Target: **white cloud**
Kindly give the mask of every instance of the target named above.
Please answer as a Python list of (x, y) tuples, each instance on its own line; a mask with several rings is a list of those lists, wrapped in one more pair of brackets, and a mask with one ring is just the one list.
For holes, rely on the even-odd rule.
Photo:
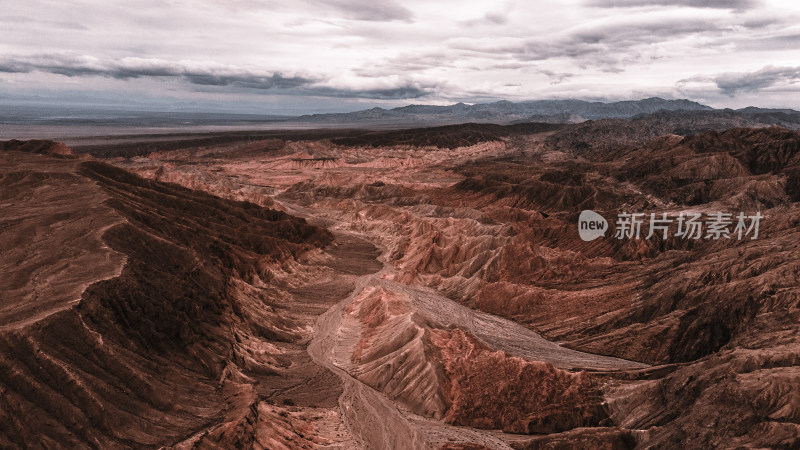
[[(12, 0), (5, 4), (4, 36), (0, 46), (0, 68), (4, 78), (32, 92), (46, 92), (55, 97), (60, 90), (96, 92), (98, 85), (123, 96), (127, 84), (155, 96), (189, 98), (213, 92), (218, 99), (234, 99), (246, 92), (297, 97), (297, 103), (329, 109), (346, 97), (359, 104), (369, 98), (376, 104), (439, 103), (455, 99), (469, 101), (505, 98), (512, 100), (569, 96), (591, 98), (626, 99), (646, 93), (684, 95), (715, 102), (714, 106), (734, 105), (746, 98), (763, 106), (779, 97), (764, 96), (762, 102), (754, 93), (793, 87), (792, 61), (800, 61), (800, 9), (795, 3), (748, 0), (695, 2), (663, 0), (617, 0), (610, 2), (587, 0), (494, 3), (462, 1), (429, 1), (305, 0), (293, 2), (246, 0), (207, 0), (195, 1), (120, 0), (113, 3), (79, 0), (45, 3), (38, 0)], [(776, 74), (765, 70), (769, 66), (780, 68)]]

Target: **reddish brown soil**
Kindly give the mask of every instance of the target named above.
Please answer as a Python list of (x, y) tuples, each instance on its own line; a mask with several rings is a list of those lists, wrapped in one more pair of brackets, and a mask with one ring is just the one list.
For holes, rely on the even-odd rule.
[[(43, 259), (14, 271), (24, 252), (2, 263), (16, 291), (3, 315), (2, 410), (9, 418), (0, 429), (4, 446), (107, 445), (261, 446), (304, 445), (439, 447), (443, 445), (501, 448), (715, 448), (726, 447), (795, 448), (800, 440), (799, 386), (800, 260), (800, 133), (779, 128), (733, 129), (680, 137), (669, 127), (642, 128), (640, 119), (565, 126), (555, 131), (457, 127), (418, 131), (258, 136), (170, 142), (153, 153), (131, 147), (107, 162), (154, 180), (171, 181), (223, 196), (226, 200), (174, 185), (141, 179), (102, 163), (28, 154), (27, 166), (5, 170), (0, 200), (16, 217), (3, 223), (13, 236), (44, 236), (26, 247)], [(760, 211), (764, 217), (757, 240), (612, 239), (579, 240), (576, 224), (581, 209), (594, 209), (610, 219), (620, 212)], [(75, 244), (85, 258), (105, 259), (99, 274), (66, 270), (54, 262), (70, 256), (45, 249), (75, 240), (86, 229), (93, 230)], [(28, 189), (48, 194), (58, 213), (46, 215), (46, 202), (28, 217), (22, 202)], [(516, 321), (510, 332), (453, 302)], [(244, 199), (306, 217), (334, 234), (283, 213), (236, 201)], [(563, 347), (545, 345), (534, 332), (577, 351), (565, 360)], [(367, 239), (381, 247), (387, 265), (382, 269)], [(28, 218), (35, 217), (44, 232), (30, 233)], [(78, 221), (83, 202), (93, 223)], [(32, 308), (30, 297), (46, 293), (46, 300)], [(93, 282), (76, 307), (74, 294)], [(385, 289), (379, 300), (368, 296), (372, 289)], [(11, 238), (2, 248), (20, 248)]]

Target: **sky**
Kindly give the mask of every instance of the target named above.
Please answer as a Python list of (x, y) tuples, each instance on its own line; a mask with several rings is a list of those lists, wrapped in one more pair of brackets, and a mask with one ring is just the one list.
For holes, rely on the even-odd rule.
[(629, 100), (657, 96), (670, 99), (686, 98), (716, 107), (756, 106), (800, 109), (800, 2), (759, 0), (647, 0), (487, 1), (298, 0), (280, 2), (253, 0), (57, 0), (5, 0), (0, 15), (0, 104), (99, 106), (141, 110), (186, 110), (276, 114), (302, 114), (421, 104), (484, 103), (503, 99), (513, 101), (568, 98), (597, 101)]

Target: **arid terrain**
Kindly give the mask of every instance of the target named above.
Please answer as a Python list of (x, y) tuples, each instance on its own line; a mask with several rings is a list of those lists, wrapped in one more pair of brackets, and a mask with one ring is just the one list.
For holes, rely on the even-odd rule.
[[(572, 124), (522, 123), (510, 125), (475, 124), (379, 131), (348, 129), (243, 132), (177, 136), (92, 138), (68, 146), (52, 141), (0, 142), (0, 448), (510, 449), (624, 448), (800, 448), (800, 132), (725, 114), (685, 115), (664, 112), (632, 119), (609, 119)], [(757, 239), (614, 238), (614, 216), (629, 213), (727, 212), (763, 215)], [(585, 242), (578, 234), (578, 215), (589, 208), (608, 218), (612, 229), (604, 238)]]

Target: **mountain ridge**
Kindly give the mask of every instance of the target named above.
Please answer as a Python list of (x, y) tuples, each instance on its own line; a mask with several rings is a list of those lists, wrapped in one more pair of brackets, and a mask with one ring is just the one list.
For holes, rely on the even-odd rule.
[(446, 106), (417, 104), (388, 109), (378, 107), (347, 113), (335, 113), (315, 114), (298, 116), (295, 120), (303, 122), (328, 123), (338, 123), (372, 121), (424, 121), (434, 119), (445, 120), (495, 121), (504, 122), (537, 120), (548, 122), (560, 123), (611, 118), (630, 118), (638, 115), (654, 113), (660, 111), (712, 111), (716, 109), (687, 99), (670, 100), (657, 97), (651, 97), (647, 99), (612, 102), (594, 102), (573, 99), (557, 100), (530, 100), (515, 102), (505, 100), (489, 103), (466, 104), (461, 102)]

